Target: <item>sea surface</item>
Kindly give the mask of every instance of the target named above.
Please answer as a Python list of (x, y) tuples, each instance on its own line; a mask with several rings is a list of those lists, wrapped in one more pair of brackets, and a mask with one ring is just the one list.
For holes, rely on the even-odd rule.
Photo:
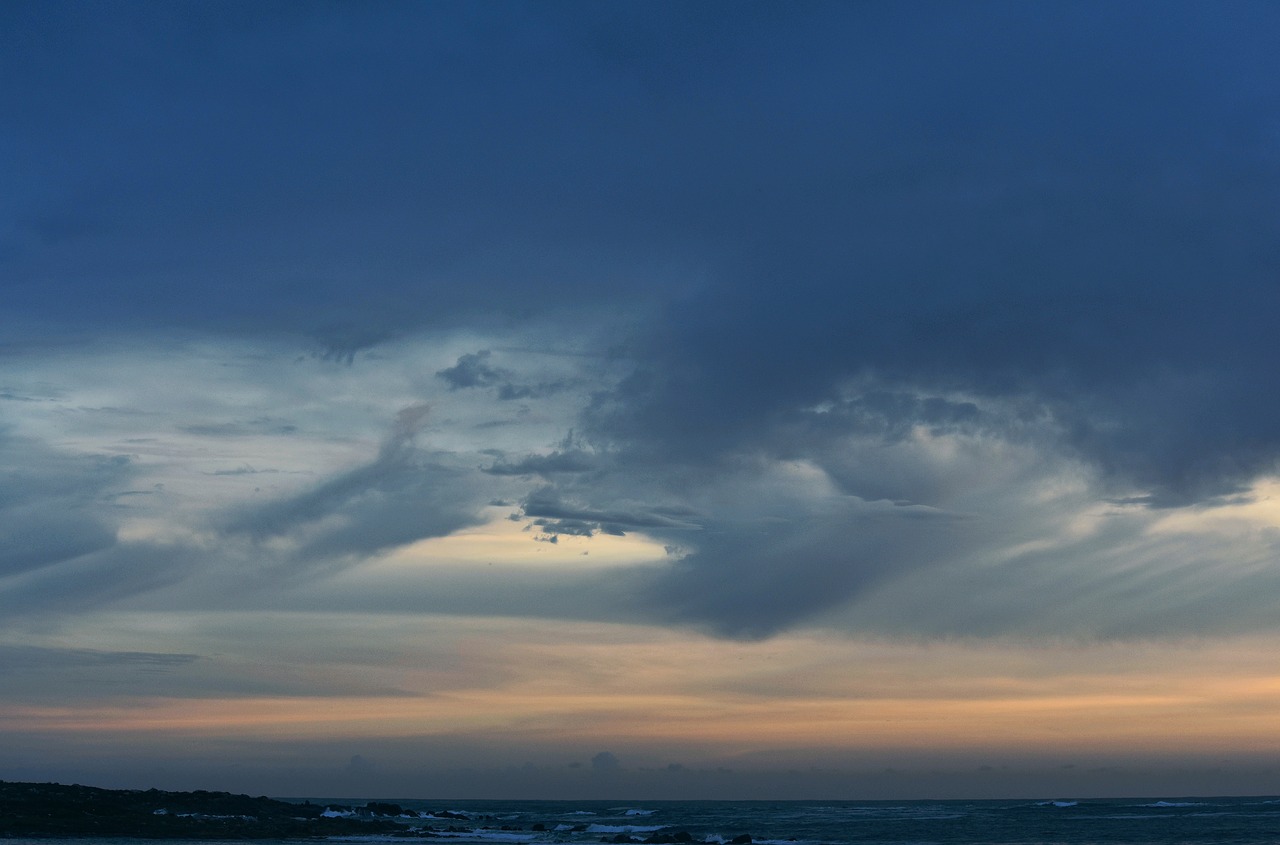
[[(416, 842), (510, 844), (539, 843), (596, 844), (623, 835), (639, 841), (656, 834), (687, 832), (694, 843), (728, 843), (746, 833), (755, 845), (954, 845), (960, 843), (999, 843), (1003, 845), (1120, 845), (1130, 843), (1277, 845), (1280, 841), (1280, 798), (1155, 798), (1066, 801), (977, 801), (787, 802), (653, 801), (629, 803), (613, 801), (429, 801), (390, 799), (408, 811), (461, 813), (467, 820), (446, 817), (405, 820), (406, 826), (430, 826), (437, 832), (408, 840), (381, 836), (339, 838), (338, 842)], [(52, 845), (93, 842), (97, 845), (141, 845), (155, 840), (10, 839), (5, 845)], [(340, 802), (358, 807), (364, 800)]]

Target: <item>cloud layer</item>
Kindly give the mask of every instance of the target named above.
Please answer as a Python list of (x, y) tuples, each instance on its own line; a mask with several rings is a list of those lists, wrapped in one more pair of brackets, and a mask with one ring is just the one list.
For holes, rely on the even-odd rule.
[[(409, 697), (498, 685), (511, 666), (495, 659), (404, 691), (383, 648), (329, 686), (322, 653), (387, 620), (432, 620), (440, 642), (477, 620), (663, 635), (756, 655), (791, 636), (982, 642), (1185, 642), (1185, 637), (1274, 636), (1280, 553), (1280, 345), (1276, 345), (1280, 147), (1276, 6), (1252, 2), (1035, 5), (994, 1), (971, 4), (514, 3), (352, 7), (45, 4), (0, 10), (0, 153), (12, 167), (0, 200), (0, 634), (0, 666), (22, 674), (22, 706), (43, 706), (80, 679), (150, 676), (149, 697)], [(297, 672), (255, 670), (244, 642), (223, 662), (207, 615), (233, 614), (262, 643), (297, 642)], [(577, 756), (609, 769), (604, 732)], [(485, 646), (520, 638), (506, 628), (475, 636)], [(427, 642), (411, 643), (432, 661), (450, 662)]]

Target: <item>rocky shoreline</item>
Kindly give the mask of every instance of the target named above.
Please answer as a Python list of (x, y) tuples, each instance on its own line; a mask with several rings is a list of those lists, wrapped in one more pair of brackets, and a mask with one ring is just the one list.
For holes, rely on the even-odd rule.
[(128, 837), (166, 839), (242, 839), (311, 838), (366, 834), (396, 835), (408, 832), (406, 826), (369, 807), (356, 808), (293, 803), (262, 797), (208, 791), (172, 792), (157, 790), (114, 790), (76, 785), (0, 781), (0, 838), (99, 837)]
[[(474, 816), (450, 810), (415, 811), (390, 802), (371, 801), (359, 806), (284, 801), (267, 797), (206, 791), (116, 790), (76, 785), (0, 781), (0, 840), (18, 838), (123, 838), (220, 840), (311, 839), (359, 836), (422, 838), (464, 838), (469, 834), (489, 838), (496, 834), (527, 833), (534, 839), (553, 834), (580, 842), (594, 830), (590, 824), (559, 824), (551, 830), (541, 821), (526, 828), (502, 823), (491, 816)], [(611, 828), (597, 841), (611, 845), (751, 845), (752, 837), (745, 833), (730, 839), (695, 839), (688, 831), (639, 826), (648, 835), (638, 839), (629, 828)]]

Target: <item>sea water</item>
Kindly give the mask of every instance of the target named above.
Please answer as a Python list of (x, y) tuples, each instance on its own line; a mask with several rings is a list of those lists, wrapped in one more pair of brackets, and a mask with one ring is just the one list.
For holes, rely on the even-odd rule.
[[(436, 828), (435, 833), (411, 838), (381, 836), (336, 838), (347, 843), (396, 841), (454, 843), (591, 845), (623, 835), (640, 840), (655, 834), (687, 832), (695, 843), (727, 843), (746, 833), (755, 845), (957, 845), (961, 843), (998, 843), (1002, 845), (1122, 845), (1148, 843), (1171, 845), (1277, 845), (1280, 841), (1280, 798), (1239, 798), (1116, 799), (1071, 801), (986, 801), (786, 802), (656, 801), (630, 803), (614, 801), (438, 801), (387, 799), (412, 812), (451, 811), (468, 819), (442, 818), (404, 822)], [(122, 839), (100, 840), (7, 840), (6, 845), (140, 845), (151, 840)], [(349, 806), (362, 806), (363, 799), (340, 801)]]

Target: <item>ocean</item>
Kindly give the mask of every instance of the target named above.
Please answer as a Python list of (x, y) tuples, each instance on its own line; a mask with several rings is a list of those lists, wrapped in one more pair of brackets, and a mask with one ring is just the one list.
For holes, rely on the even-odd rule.
[[(578, 845), (676, 835), (693, 843), (727, 844), (746, 834), (754, 845), (957, 845), (961, 843), (999, 843), (1003, 845), (1126, 845), (1131, 843), (1273, 845), (1280, 842), (1280, 798), (1239, 798), (1120, 799), (1040, 802), (1023, 800), (838, 802), (604, 801), (428, 801), (393, 799), (408, 812), (450, 814), (404, 822), (434, 828), (436, 832), (407, 839), (411, 842), (483, 843), (491, 845), (570, 843)], [(138, 845), (156, 840), (9, 839), (6, 845)], [(382, 836), (340, 838), (332, 841), (359, 843), (407, 840)], [(359, 807), (365, 800), (340, 802)]]

